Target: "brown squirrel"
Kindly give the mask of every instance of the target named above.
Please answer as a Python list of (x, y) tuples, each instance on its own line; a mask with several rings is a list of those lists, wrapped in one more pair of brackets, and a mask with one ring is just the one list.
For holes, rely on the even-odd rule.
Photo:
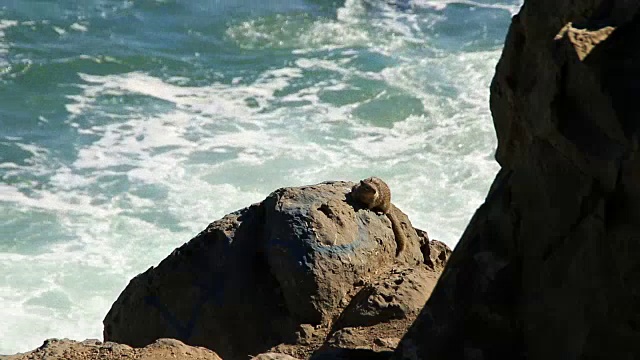
[(393, 211), (395, 207), (391, 202), (391, 193), (387, 184), (379, 178), (375, 177), (371, 177), (361, 181), (352, 188), (351, 193), (353, 198), (364, 204), (366, 208), (375, 211), (381, 212), (387, 216), (391, 223), (397, 245), (396, 257), (404, 250), (407, 240), (406, 236), (400, 224)]

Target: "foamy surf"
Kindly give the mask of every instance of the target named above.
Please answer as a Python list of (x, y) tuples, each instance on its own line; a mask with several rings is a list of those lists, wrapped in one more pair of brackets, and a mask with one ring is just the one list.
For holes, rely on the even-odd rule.
[[(48, 13), (15, 5), (0, 9), (0, 62), (31, 65), (0, 70), (0, 90), (14, 97), (0, 99), (0, 236), (0, 354), (30, 350), (49, 337), (101, 338), (101, 319), (130, 278), (152, 266), (215, 219), (260, 200), (276, 188), (335, 180), (355, 180), (376, 174), (391, 185), (394, 202), (409, 215), (414, 225), (453, 247), (484, 195), (498, 167), (493, 159), (495, 137), (488, 107), (488, 88), (511, 14), (518, 9), (521, 1), (414, 1), (401, 3), (348, 0), (336, 7), (301, 1), (261, 4), (221, 1), (218, 7), (198, 2), (155, 3), (147, 9), (135, 3), (110, 7), (89, 1), (80, 9)], [(164, 15), (163, 6), (174, 6)]]

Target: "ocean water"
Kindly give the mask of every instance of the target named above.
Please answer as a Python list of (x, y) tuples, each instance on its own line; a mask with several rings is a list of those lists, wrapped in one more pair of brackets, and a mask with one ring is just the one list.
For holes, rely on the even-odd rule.
[(489, 86), (511, 17), (519, 10), (522, 0), (337, 0), (4, 0), (0, 2), (0, 355), (31, 350), (50, 337), (101, 338), (103, 317), (131, 277), (154, 265), (221, 215), (259, 201), (276, 188), (335, 180), (357, 180), (374, 174), (386, 179), (393, 192), (393, 199), (417, 227), (427, 230), (432, 237), (454, 246), (473, 213), (482, 202), (498, 168), (493, 158), (496, 142), (488, 104)]

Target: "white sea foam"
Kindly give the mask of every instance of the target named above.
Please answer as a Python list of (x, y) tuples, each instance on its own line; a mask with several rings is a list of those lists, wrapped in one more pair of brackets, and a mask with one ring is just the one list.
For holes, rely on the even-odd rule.
[[(163, 247), (162, 240), (172, 239), (172, 234), (149, 224), (124, 217), (106, 217), (87, 215), (66, 217), (63, 213), (60, 217), (63, 230), (73, 235), (76, 240), (57, 244), (48, 248), (47, 252), (39, 255), (26, 255), (3, 253), (0, 257), (0, 267), (9, 270), (0, 280), (0, 297), (4, 306), (0, 309), (0, 337), (1, 353), (35, 348), (45, 339), (53, 336), (83, 339), (87, 337), (101, 338), (100, 323), (114, 297), (114, 290), (125, 286), (127, 277), (142, 270), (137, 262), (129, 256), (134, 253), (147, 257), (150, 251), (156, 252), (155, 247)], [(129, 235), (143, 231), (150, 238), (149, 248), (138, 243), (130, 241)], [(157, 258), (162, 254), (157, 253), (146, 259)], [(18, 344), (20, 348), (12, 348)]]
[[(18, 25), (18, 21), (4, 19), (0, 19), (0, 66), (3, 67), (9, 64), (6, 57), (9, 49), (9, 44), (5, 42), (5, 30), (10, 27)], [(0, 76), (6, 71), (0, 67)]]
[(494, 2), (496, 1), (489, 2), (465, 0), (413, 0), (412, 5), (420, 7), (429, 7), (439, 11), (444, 10), (448, 6), (452, 4), (459, 4), (481, 8), (507, 10), (513, 15), (517, 14), (522, 5), (522, 1), (510, 1)]
[(57, 26), (53, 26), (52, 28), (58, 35), (62, 35), (66, 34), (67, 31), (64, 29)]
[[(493, 169), (491, 155), (494, 145), (492, 126), (486, 106), (488, 91), (481, 86), (468, 86), (469, 82), (489, 83), (491, 65), (487, 61), (497, 58), (498, 52), (453, 55), (404, 67), (389, 68), (379, 73), (355, 71), (348, 64), (304, 57), (295, 62), (296, 67), (267, 72), (251, 85), (214, 85), (207, 87), (180, 87), (141, 73), (102, 77), (83, 75), (83, 94), (74, 97), (68, 108), (76, 117), (92, 109), (99, 96), (137, 94), (171, 102), (174, 106), (172, 110), (158, 115), (132, 116), (125, 122), (93, 127), (92, 132), (102, 137), (88, 147), (79, 149), (75, 169), (90, 169), (99, 177), (99, 172), (126, 165), (133, 166), (127, 175), (130, 180), (176, 186), (172, 193), (184, 191), (179, 182), (195, 182), (194, 174), (204, 170), (204, 190), (215, 177), (227, 178), (234, 171), (251, 173), (255, 178), (237, 182), (241, 188), (264, 175), (280, 171), (280, 181), (272, 177), (267, 186), (260, 187), (262, 195), (281, 184), (295, 184), (332, 178), (328, 175), (336, 172), (353, 179), (360, 176), (362, 159), (419, 165), (405, 168), (408, 173), (420, 173), (420, 154), (428, 142), (434, 169), (457, 165), (470, 169)], [(327, 70), (341, 75), (350, 74), (389, 84), (412, 94), (422, 102), (430, 114), (429, 118), (411, 116), (389, 128), (381, 128), (350, 116), (361, 103), (337, 106), (321, 101), (319, 94), (327, 89), (338, 90), (348, 88), (345, 83), (330, 86), (312, 85), (280, 98), (273, 94), (284, 89), (306, 70)], [(441, 97), (422, 89), (422, 80), (414, 73), (422, 67), (440, 67), (449, 66), (444, 77), (459, 93), (457, 102), (437, 104)], [(298, 137), (307, 133), (330, 135), (338, 127), (352, 132), (357, 137), (336, 139)], [(461, 148), (479, 134), (486, 134), (484, 148), (461, 156)], [(283, 101), (305, 103), (294, 108), (282, 107), (266, 111), (274, 101)], [(456, 236), (450, 231), (445, 231), (439, 237), (452, 244)], [(211, 159), (191, 164), (194, 156), (211, 153)], [(216, 162), (216, 153), (231, 154), (228, 159)], [(259, 99), (255, 107), (247, 106), (248, 99)], [(303, 168), (286, 168), (288, 160)], [(396, 199), (402, 204), (403, 193), (396, 190)], [(463, 184), (448, 183), (450, 193), (455, 187)], [(269, 169), (275, 162), (283, 168)], [(470, 207), (477, 207), (478, 194)], [(426, 220), (422, 227), (435, 227)], [(394, 169), (388, 168), (387, 173), (393, 178)], [(343, 168), (354, 168), (353, 172), (344, 172)], [(169, 149), (156, 154), (158, 148)], [(306, 173), (305, 181), (297, 177)], [(461, 211), (466, 218), (470, 211)], [(308, 118), (296, 117), (297, 113)], [(378, 170), (386, 171), (382, 165)]]
[(78, 23), (73, 23), (70, 27), (70, 29), (82, 32), (86, 32), (88, 31), (88, 27), (85, 25)]

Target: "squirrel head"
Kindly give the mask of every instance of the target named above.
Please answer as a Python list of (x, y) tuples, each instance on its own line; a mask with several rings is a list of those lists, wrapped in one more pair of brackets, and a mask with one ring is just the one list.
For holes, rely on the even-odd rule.
[(360, 201), (367, 204), (374, 204), (378, 200), (379, 194), (376, 186), (368, 179), (360, 180), (359, 184), (355, 185), (352, 190), (356, 198)]

